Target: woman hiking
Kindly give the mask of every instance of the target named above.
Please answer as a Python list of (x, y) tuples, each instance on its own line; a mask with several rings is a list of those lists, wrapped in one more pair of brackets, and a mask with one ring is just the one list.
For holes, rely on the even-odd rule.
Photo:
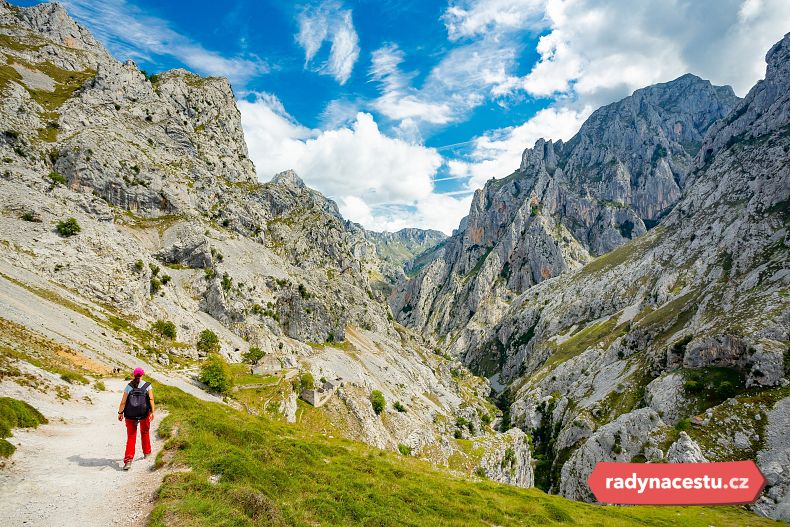
[(138, 366), (133, 373), (133, 380), (125, 387), (118, 413), (118, 420), (125, 418), (127, 431), (127, 440), (124, 458), (123, 470), (129, 470), (135, 453), (137, 426), (140, 425), (142, 448), (145, 459), (151, 454), (150, 431), (150, 424), (154, 417), (154, 396), (150, 383), (141, 381), (145, 371)]

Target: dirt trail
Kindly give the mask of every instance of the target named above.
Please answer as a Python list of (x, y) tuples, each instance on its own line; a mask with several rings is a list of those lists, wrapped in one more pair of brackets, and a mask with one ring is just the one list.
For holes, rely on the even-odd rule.
[(104, 379), (108, 390), (100, 392), (88, 387), (71, 387), (72, 397), (70, 401), (58, 401), (50, 394), (43, 394), (9, 382), (0, 383), (0, 395), (15, 397), (33, 404), (48, 418), (49, 423), (34, 430), (14, 430), (11, 441), (18, 448), (0, 474), (0, 526), (46, 527), (55, 526), (73, 527), (145, 525), (152, 506), (153, 497), (161, 482), (165, 470), (153, 471), (154, 460), (163, 443), (154, 432), (164, 415), (158, 411), (151, 432), (153, 455), (143, 460), (138, 432), (136, 455), (130, 472), (121, 471), (126, 434), (123, 422), (117, 421), (116, 414), (125, 380)]

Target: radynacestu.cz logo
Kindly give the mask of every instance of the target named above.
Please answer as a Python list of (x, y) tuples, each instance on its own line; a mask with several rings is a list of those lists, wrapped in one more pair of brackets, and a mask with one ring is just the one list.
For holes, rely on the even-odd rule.
[(762, 491), (766, 483), (765, 478), (753, 461), (663, 464), (599, 462), (588, 478), (588, 485), (598, 501), (603, 503), (620, 504), (686, 505), (741, 504), (754, 502)]

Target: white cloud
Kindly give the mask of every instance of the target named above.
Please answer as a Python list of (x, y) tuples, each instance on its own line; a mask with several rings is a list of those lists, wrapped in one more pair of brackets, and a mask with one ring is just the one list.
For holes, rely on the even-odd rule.
[(427, 102), (416, 89), (409, 87), (414, 74), (404, 74), (399, 67), (404, 60), (404, 54), (397, 46), (390, 44), (372, 52), (369, 74), (372, 80), (380, 83), (382, 95), (372, 103), (373, 107), (382, 114), (394, 120), (410, 120), (410, 126), (414, 126), (414, 121), (419, 120), (433, 124), (445, 124), (453, 120), (453, 112), (447, 103)]
[(452, 40), (486, 34), (495, 31), (509, 31), (529, 28), (535, 30), (540, 29), (546, 0), (488, 0), (467, 1), (451, 2), (442, 17), (448, 33), (448, 37)]
[(551, 107), (540, 111), (522, 125), (492, 131), (475, 139), (472, 152), (467, 161), (456, 159), (447, 163), (452, 176), (460, 178), (469, 178), (467, 188), (478, 188), (493, 177), (499, 178), (507, 176), (519, 167), (522, 154), (525, 148), (533, 146), (536, 141), (541, 138), (566, 141), (572, 137), (592, 111), (589, 106), (578, 111), (568, 108), (555, 108)]
[(781, 38), (790, 26), (790, 4), (784, 0), (675, 0), (671, 2), (653, 2), (649, 0), (547, 0), (546, 17), (550, 24), (550, 32), (540, 38), (537, 48), (540, 59), (526, 76), (508, 80), (509, 89), (522, 89), (535, 96), (551, 96), (558, 93), (571, 93), (587, 104), (601, 105), (620, 98), (643, 86), (670, 80), (689, 72), (709, 79), (716, 84), (729, 84), (742, 96), (765, 73), (764, 54), (773, 43)]
[(460, 219), (468, 214), (472, 197), (469, 192), (463, 197), (456, 198), (445, 194), (432, 194), (408, 206), (400, 205), (371, 207), (362, 200), (353, 196), (345, 197), (339, 201), (339, 208), (344, 217), (349, 218), (371, 230), (394, 232), (403, 228), (411, 227), (428, 228), (439, 230), (449, 235), (458, 227)]
[(181, 61), (193, 70), (206, 75), (221, 76), (227, 77), (235, 86), (243, 85), (253, 77), (268, 72), (268, 67), (265, 62), (254, 55), (227, 57), (205, 48), (188, 37), (173, 30), (166, 21), (143, 13), (135, 6), (129, 4), (124, 0), (63, 0), (69, 14), (88, 27), (95, 36), (106, 45), (113, 54), (121, 58), (129, 58), (144, 59), (155, 62), (152, 56), (171, 56)]
[(337, 201), (344, 216), (371, 229), (390, 229), (413, 226), (451, 231), (468, 209), (468, 198), (456, 198), (435, 193), (432, 179), (444, 160), (436, 150), (382, 134), (370, 113), (358, 113), (351, 125), (325, 131), (310, 129), (301, 125), (292, 118), (274, 95), (260, 93), (254, 101), (243, 100), (238, 102), (249, 151), (261, 180), (269, 180), (275, 173), (293, 168), (307, 184)]
[(307, 7), (298, 16), (299, 31), (295, 38), (305, 51), (305, 67), (309, 66), (326, 41), (331, 42), (328, 59), (317, 68), (317, 72), (333, 76), (339, 84), (344, 85), (349, 79), (360, 52), (358, 37), (353, 24), (351, 10), (342, 9), (339, 3), (331, 0), (327, 0), (319, 4)]

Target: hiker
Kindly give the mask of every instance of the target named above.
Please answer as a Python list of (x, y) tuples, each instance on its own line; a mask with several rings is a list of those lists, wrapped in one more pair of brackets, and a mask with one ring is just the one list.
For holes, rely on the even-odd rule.
[(123, 470), (129, 470), (135, 453), (137, 429), (138, 422), (140, 426), (142, 447), (145, 459), (151, 454), (150, 431), (150, 424), (154, 417), (154, 396), (150, 383), (141, 381), (145, 371), (138, 366), (133, 373), (134, 379), (125, 387), (118, 413), (119, 422), (125, 417), (127, 432), (127, 440), (124, 458)]

